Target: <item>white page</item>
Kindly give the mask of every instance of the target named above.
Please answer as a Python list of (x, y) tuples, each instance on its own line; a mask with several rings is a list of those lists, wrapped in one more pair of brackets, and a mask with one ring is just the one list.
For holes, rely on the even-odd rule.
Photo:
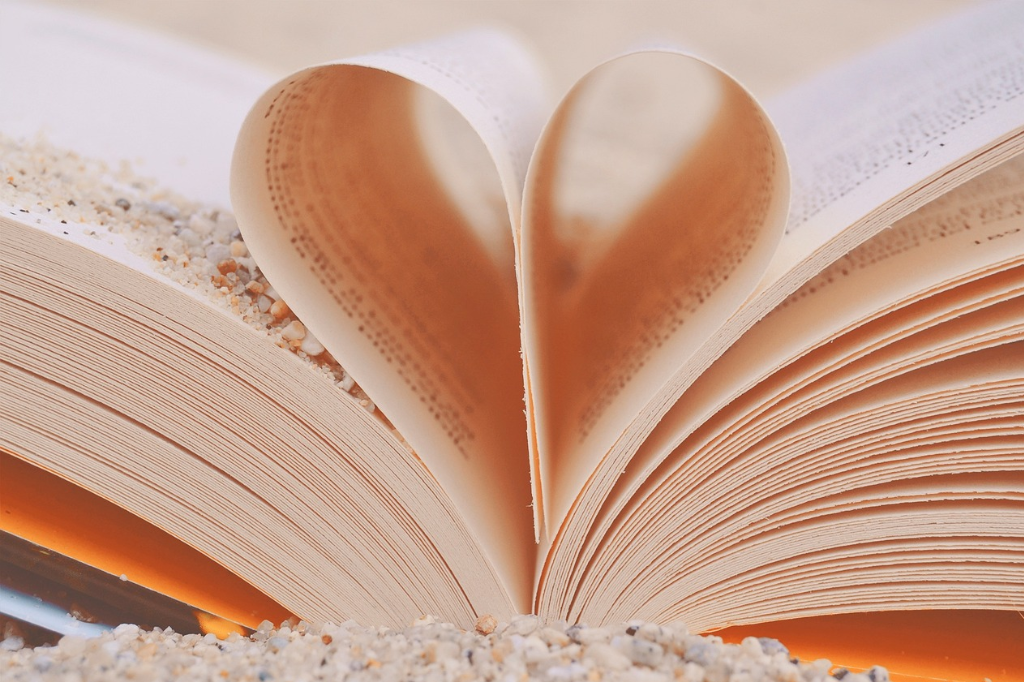
[[(959, 14), (796, 88), (768, 103), (768, 109), (785, 143), (793, 175), (793, 195), (787, 234), (762, 288), (783, 277), (798, 264), (834, 239), (857, 242), (871, 235), (858, 227), (856, 236), (844, 235), (847, 228), (876, 214), (883, 205), (931, 181), (936, 174), (953, 176), (969, 165), (968, 177), (991, 163), (976, 163), (978, 154), (996, 142), (1017, 137), (1007, 145), (1021, 151), (1024, 122), (1024, 2), (1000, 2)], [(913, 203), (933, 198), (934, 192), (927, 192)], [(885, 226), (884, 222), (870, 225), (872, 232)], [(907, 214), (909, 206), (900, 210), (898, 216)]]
[[(1024, 247), (1024, 236), (1019, 233), (1024, 200), (1020, 184), (1024, 163), (1018, 158), (972, 181), (902, 221), (890, 231), (881, 234), (832, 266), (798, 292), (788, 304), (754, 326), (732, 349), (700, 377), (641, 446), (601, 512), (585, 553), (593, 552), (621, 509), (639, 506), (660, 477), (668, 476), (673, 466), (667, 463), (658, 471), (654, 468), (702, 424), (726, 409), (723, 427), (747, 413), (728, 413), (727, 406), (744, 405), (744, 390), (756, 394), (758, 384), (824, 341), (850, 331), (867, 320), (881, 316), (895, 304), (903, 305), (994, 269), (1010, 267), (1005, 262)], [(902, 318), (901, 324), (919, 326), (923, 320)], [(978, 304), (965, 291), (961, 305)], [(713, 430), (699, 437), (709, 438), (719, 432)], [(690, 440), (685, 447), (697, 448)]]
[[(521, 191), (528, 158), (544, 117), (543, 80), (528, 53), (508, 36), (490, 31), (478, 31), (305, 69), (277, 83), (256, 102), (237, 141), (232, 173), (232, 197), (245, 242), (276, 290), (381, 408), (458, 507), (520, 609), (528, 609), (535, 545), (519, 331), (519, 298), (515, 277)], [(475, 172), (420, 141), (425, 132), (447, 133), (459, 127), (479, 158), (489, 157), (490, 167), (467, 183), (461, 176), (438, 181), (438, 171)], [(480, 213), (458, 198), (464, 186), (494, 188), (504, 210), (472, 226), (467, 221)], [(434, 115), (450, 119), (440, 126)]]
[(524, 196), (523, 226), (524, 352), (529, 374), (548, 536), (566, 519), (579, 495), (630, 422), (651, 417), (645, 406), (679, 367), (742, 304), (764, 272), (781, 236), (789, 194), (785, 155), (778, 137), (755, 99), (729, 76), (693, 54), (666, 47), (626, 53), (591, 70), (565, 97), (547, 125), (534, 155)]
[(140, 175), (156, 177), (161, 184), (194, 199), (229, 206), (228, 175), (235, 137), (247, 111), (274, 79), (264, 72), (151, 33), (40, 4), (0, 3), (0, 132), (10, 136), (32, 138), (41, 132), (54, 144), (115, 165), (128, 159)]
[[(770, 103), (767, 109), (778, 128), (798, 182), (795, 216), (805, 213), (799, 207), (816, 183), (839, 175), (844, 191), (825, 192), (824, 206), (814, 215), (815, 225), (789, 223), (789, 229), (757, 289), (737, 313), (716, 330), (648, 403), (648, 410), (627, 428), (574, 503), (578, 523), (571, 518), (560, 528), (549, 556), (575, 557), (590, 530), (589, 515), (607, 499), (626, 464), (655, 428), (655, 419), (689, 390), (696, 378), (760, 318), (831, 263), (908, 213), (975, 175), (1024, 150), (1024, 48), (1019, 37), (1024, 34), (1024, 4), (1003, 2), (969, 10), (833, 71)], [(545, 595), (567, 589), (565, 562), (549, 560), (541, 572), (542, 605), (548, 609)], [(894, 164), (886, 153), (910, 135), (938, 135), (933, 149), (918, 147), (908, 159), (896, 153)], [(977, 91), (984, 93), (987, 111), (964, 122), (947, 117), (958, 113), (957, 98), (977, 99)], [(865, 178), (857, 177), (858, 160), (880, 143), (882, 151), (866, 155), (867, 161), (884, 165), (884, 171)], [(853, 189), (846, 187), (851, 176)]]

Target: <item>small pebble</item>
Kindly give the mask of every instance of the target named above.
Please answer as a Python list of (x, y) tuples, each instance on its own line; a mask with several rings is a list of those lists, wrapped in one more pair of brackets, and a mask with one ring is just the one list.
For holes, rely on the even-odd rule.
[(565, 647), (569, 645), (571, 640), (564, 632), (552, 627), (545, 627), (538, 630), (538, 635), (546, 644), (559, 647)]
[(659, 645), (653, 642), (635, 638), (623, 638), (619, 643), (617, 647), (627, 655), (634, 664), (650, 667), (656, 667), (662, 659), (664, 654), (663, 648)]
[(238, 268), (238, 263), (232, 258), (228, 258), (217, 263), (217, 268), (221, 275), (225, 275), (236, 272)]
[(289, 341), (302, 340), (306, 334), (306, 330), (303, 324), (299, 320), (294, 320), (282, 329), (282, 337)]
[(872, 682), (889, 682), (889, 675), (886, 668), (879, 666), (874, 666), (865, 672), (865, 676)]
[(488, 635), (495, 631), (497, 624), (496, 618), (488, 614), (479, 617), (475, 624), (475, 631), (482, 635)]
[(605, 628), (580, 628), (575, 635), (571, 635), (576, 642), (588, 646), (598, 643), (606, 643), (611, 641), (611, 632)]
[(24, 641), (22, 637), (18, 636), (12, 636), (4, 639), (0, 644), (0, 650), (9, 651), (16, 651), (22, 649), (24, 646)]
[(205, 237), (211, 233), (215, 225), (215, 223), (208, 217), (200, 213), (195, 213), (189, 217), (188, 227), (198, 235)]
[(610, 670), (624, 670), (630, 667), (631, 663), (630, 659), (611, 645), (599, 642), (596, 642), (586, 647), (583, 656), (584, 660), (591, 660), (598, 667)]
[(285, 304), (283, 300), (276, 300), (271, 305), (269, 309), (270, 314), (277, 320), (281, 320), (288, 316), (291, 312), (289, 307)]
[(289, 640), (286, 637), (278, 635), (270, 638), (267, 641), (267, 648), (272, 652), (280, 652), (289, 644)]
[(325, 352), (325, 348), (307, 328), (306, 332), (299, 349), (309, 356), (318, 356)]
[(533, 633), (539, 627), (539, 619), (534, 616), (519, 615), (512, 619), (505, 633), (523, 636)]
[(342, 389), (347, 392), (351, 392), (355, 385), (355, 380), (347, 372), (343, 373), (340, 385)]
[(741, 643), (741, 647), (745, 654), (752, 658), (758, 659), (762, 657), (764, 653), (760, 640), (755, 637), (745, 637)]
[(210, 264), (216, 264), (227, 261), (231, 259), (230, 251), (228, 247), (221, 243), (212, 243), (205, 247), (205, 255)]

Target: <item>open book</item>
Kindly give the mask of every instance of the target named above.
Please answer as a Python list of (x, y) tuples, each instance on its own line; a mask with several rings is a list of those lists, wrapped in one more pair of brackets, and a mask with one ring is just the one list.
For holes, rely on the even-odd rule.
[(817, 614), (900, 609), (1016, 609), (1024, 602), (1024, 299), (1024, 6), (1002, 3), (974, 9), (863, 57), (762, 106), (738, 82), (705, 61), (666, 45), (633, 50), (592, 69), (552, 109), (530, 54), (502, 33), (481, 32), (306, 69), (270, 87), (253, 105), (234, 146), (230, 193), (244, 246), (222, 254), (195, 224), (176, 226), (227, 290), (239, 283), (238, 267), (267, 278), (242, 305), (293, 311), (302, 322), (275, 337), (307, 358), (330, 357), (366, 392), (361, 403), (269, 337), (152, 269), (156, 261), (131, 254), (115, 237), (96, 239), (95, 225), (55, 219), (47, 203), (6, 206), (0, 215), (4, 325), (0, 446), (13, 455), (74, 482), (176, 536), (302, 617), (396, 624), (430, 612), (460, 623), (525, 611), (572, 621), (683, 620), (694, 630)]

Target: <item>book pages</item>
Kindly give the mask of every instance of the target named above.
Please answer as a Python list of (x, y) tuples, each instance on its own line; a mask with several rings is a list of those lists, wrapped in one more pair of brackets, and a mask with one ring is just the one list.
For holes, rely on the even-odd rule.
[[(831, 613), (897, 609), (1019, 609), (1024, 590), (1024, 4), (1003, 0), (970, 9), (820, 77), (762, 107), (741, 84), (709, 62), (671, 46), (643, 46), (612, 57), (583, 75), (556, 104), (528, 50), (503, 33), (485, 30), (306, 68), (277, 82), (172, 44), (44, 8), (5, 4), (0, 15), (25, 28), (0, 45), (0, 60), (19, 67), (0, 71), (0, 134), (45, 134), (85, 155), (47, 156), (45, 142), (6, 147), (17, 160), (0, 178), (0, 298), (6, 330), (0, 352), (0, 400), (0, 457), (19, 459), (113, 503), (206, 556), (280, 605), (301, 617), (403, 626), (429, 612), (468, 628), (483, 614), (502, 620), (523, 612), (574, 622), (685, 620), (692, 630)], [(228, 150), (240, 125), (229, 177), (237, 224), (226, 210), (187, 207), (172, 190), (226, 203)], [(172, 189), (150, 192), (147, 181), (87, 159), (134, 161)], [(63, 182), (80, 159), (83, 174), (103, 175), (103, 193)]]
[(129, 161), (141, 176), (160, 178), (161, 185), (194, 199), (229, 207), (228, 178), (232, 148), (240, 125), (254, 100), (274, 82), (271, 75), (209, 52), (150, 33), (129, 30), (91, 16), (39, 3), (4, 2), (0, 9), (0, 24), (6, 28), (0, 46), (0, 93), (0, 131), (7, 136), (33, 138), (40, 134), (55, 144), (116, 167)]
[[(886, 539), (876, 513), (858, 530), (858, 520), (874, 508), (898, 503), (910, 492), (932, 502), (942, 499), (944, 490), (965, 487), (967, 494), (959, 514), (931, 516), (932, 507), (923, 506), (930, 520), (916, 530), (941, 543), (969, 528), (966, 535), (1018, 542), (1023, 529), (1019, 508), (998, 518), (984, 518), (984, 506), (974, 509), (969, 500), (988, 498), (1014, 500), (1023, 495), (1013, 433), (1020, 434), (1020, 378), (1011, 353), (995, 348), (973, 352), (928, 366), (838, 400), (759, 441), (729, 449), (728, 443), (697, 453), (610, 534), (591, 574), (597, 583), (583, 590), (574, 617), (597, 617), (606, 608), (640, 609), (630, 594), (650, 596), (654, 581), (683, 581), (672, 588), (678, 598), (681, 591), (707, 602), (708, 616), (717, 607), (713, 587), (724, 580), (745, 580), (745, 571), (732, 572), (738, 561), (717, 559), (717, 552), (749, 554), (750, 570), (780, 571), (808, 560), (788, 562), (806, 551), (779, 538), (777, 548), (764, 555), (761, 546), (794, 531), (818, 536), (814, 552), (830, 543), (854, 549), (862, 532), (874, 542)], [(891, 516), (893, 539), (913, 527), (912, 515), (894, 509)], [(882, 558), (871, 570), (901, 574)], [(814, 590), (815, 575), (807, 574), (799, 590)], [(829, 517), (841, 512), (853, 522), (843, 527), (844, 516)], [(844, 596), (843, 603), (856, 604), (858, 599)], [(672, 608), (684, 613), (687, 606), (677, 603)], [(788, 472), (785, 477), (770, 474), (781, 469)], [(689, 582), (701, 574), (706, 582)]]
[[(318, 338), (369, 393), (460, 508), (522, 610), (528, 608), (534, 553), (530, 481), (514, 253), (518, 230), (521, 189), (529, 155), (543, 113), (539, 79), (528, 56), (505, 35), (482, 32), (306, 70), (278, 84), (257, 103), (240, 135), (234, 163), (233, 198), (245, 239), (268, 276)], [(492, 163), (482, 172), (420, 143), (424, 132), (457, 131), (457, 145), (465, 146), (467, 126)], [(489, 187), (506, 208), (471, 227), (467, 219), (477, 214), (461, 199), (463, 182)], [(437, 171), (464, 171), (439, 182)], [(438, 122), (443, 115), (463, 121), (446, 124)]]
[[(947, 20), (823, 76), (769, 107), (789, 152), (806, 156), (793, 162), (795, 170), (810, 160), (822, 160), (830, 147), (823, 142), (801, 145), (799, 138), (818, 128), (842, 149), (853, 133), (830, 125), (844, 119), (839, 109), (834, 116), (825, 115), (832, 99), (840, 103), (853, 98), (873, 111), (848, 120), (855, 131), (864, 119), (887, 130), (915, 125), (914, 114), (901, 123), (898, 114), (918, 108), (960, 115), (962, 107), (957, 107), (957, 88), (980, 88), (989, 93), (990, 108), (960, 125), (916, 131), (915, 135), (943, 134), (941, 149), (955, 150), (955, 156), (933, 152), (922, 158), (908, 157), (862, 183), (837, 205), (865, 196), (858, 209), (814, 219), (826, 221), (832, 231), (815, 237), (807, 227), (789, 230), (754, 296), (679, 367), (674, 376), (651, 398), (637, 419), (628, 426), (573, 499), (573, 512), (554, 535), (554, 547), (544, 552), (549, 558), (541, 573), (541, 583), (551, 580), (562, 587), (540, 590), (543, 609), (571, 582), (567, 567), (582, 561), (578, 553), (592, 530), (591, 524), (633, 456), (663, 416), (709, 366), (763, 316), (816, 274), (865, 240), (957, 184), (1021, 152), (1024, 98), (1019, 88), (1020, 44), (1015, 38), (1024, 24), (1018, 3), (994, 3)], [(929, 67), (937, 59), (936, 74), (948, 63), (957, 74), (927, 90), (909, 88), (921, 98), (905, 101), (896, 82), (887, 91), (873, 80), (886, 73), (898, 81), (897, 74), (916, 73), (920, 81), (932, 83)], [(818, 120), (813, 126), (788, 117), (786, 101)], [(886, 108), (880, 103), (886, 96), (893, 99), (893, 107)], [(930, 54), (932, 62), (918, 60), (917, 54)], [(856, 149), (872, 150), (868, 141)], [(845, 157), (839, 155), (836, 168), (841, 168)]]
[[(530, 376), (549, 536), (569, 512), (575, 498), (613, 444), (677, 367), (741, 304), (763, 272), (780, 236), (789, 193), (783, 147), (754, 99), (726, 74), (693, 56), (667, 49), (623, 55), (591, 71), (563, 100), (540, 140), (528, 180), (524, 209), (524, 353)], [(630, 153), (613, 153), (620, 147), (629, 147)]]
[[(644, 507), (660, 508), (648, 495), (673, 471), (683, 471), (699, 447), (711, 452), (725, 449), (728, 439), (750, 422), (750, 439), (783, 426), (787, 421), (766, 422), (763, 414), (791, 391), (822, 395), (819, 407), (837, 398), (840, 393), (911, 370), (925, 358), (930, 362), (1009, 340), (1020, 334), (1021, 261), (1006, 255), (1020, 252), (1021, 178), (1024, 163), (1017, 159), (983, 175), (908, 218), (844, 258), (794, 294), (786, 304), (764, 319), (702, 376), (669, 413), (636, 455), (596, 523), (584, 557), (593, 556), (616, 514)], [(599, 569), (584, 562), (587, 573), (577, 572), (572, 579), (587, 582), (586, 575), (600, 575)], [(681, 443), (685, 443), (656, 473), (651, 467)], [(703, 419), (710, 421), (694, 432)], [(801, 366), (794, 360), (806, 356)]]
[(786, 144), (794, 174), (793, 200), (785, 237), (761, 290), (788, 274), (835, 239), (837, 249), (847, 250), (870, 234), (942, 193), (951, 186), (1024, 149), (1024, 46), (1019, 39), (1024, 27), (1024, 6), (1013, 1), (989, 4), (946, 20), (796, 88), (772, 101), (767, 107)]
[[(360, 380), (440, 479), (480, 522), (502, 530), (481, 535), (508, 538), (513, 499), (494, 495), (515, 489), (506, 463), (527, 446), (516, 433), (535, 432), (516, 421), (518, 337), (512, 335), (516, 304), (522, 302), (529, 420), (546, 413), (557, 422), (562, 407), (591, 416), (569, 419), (574, 436), (567, 451), (556, 436), (540, 429), (533, 478), (537, 520), (551, 498), (541, 489), (549, 479), (556, 490), (572, 489), (556, 479), (555, 470), (566, 470), (579, 483), (638, 407), (637, 398), (678, 361), (679, 348), (699, 345), (703, 332), (738, 306), (761, 274), (782, 228), (786, 184), (781, 146), (751, 97), (730, 79), (696, 60), (669, 51), (620, 57), (618, 80), (647, 98), (664, 90), (678, 99), (690, 76), (710, 87), (703, 113), (688, 125), (677, 116), (665, 118), (666, 131), (646, 130), (649, 161), (637, 144), (632, 206), (620, 206), (621, 224), (605, 225), (604, 247), (591, 233), (579, 284), (563, 303), (548, 283), (555, 258), (536, 208), (552, 186), (573, 201), (601, 192), (602, 170), (592, 167), (568, 183), (547, 176), (547, 164), (576, 162), (587, 170), (587, 158), (560, 160), (561, 116), (607, 114), (607, 101), (578, 106), (591, 82), (602, 83), (598, 69), (567, 97), (535, 158), (523, 242), (520, 297), (509, 291), (511, 280), (490, 257), (498, 251), (460, 221), (473, 213), (456, 188), (452, 180), (437, 183), (435, 174), (458, 165), (440, 153), (417, 167), (411, 82), (366, 67), (396, 70), (443, 95), (475, 129), (473, 106), (460, 102), (462, 84), (436, 82), (423, 64), (447, 58), (450, 50), (485, 50), (472, 35), (459, 45), (381, 56), (307, 71), (272, 90), (254, 110), (240, 140), (236, 160), (236, 201), (247, 238), (266, 271), (324, 343), (346, 364), (363, 368)], [(672, 338), (636, 383), (628, 375), (614, 380), (632, 397), (617, 406), (615, 420), (602, 415), (613, 388), (595, 375), (564, 382), (537, 373), (529, 358), (551, 355), (551, 366), (595, 368), (621, 364), (617, 354), (649, 354)], [(519, 200), (521, 160), (511, 151), (490, 156), (515, 160), (497, 173), (511, 207)], [(611, 145), (634, 124), (619, 106), (620, 133), (594, 115), (587, 125)], [(664, 288), (654, 291), (637, 278), (652, 250), (664, 252), (653, 281), (664, 280)], [(478, 133), (488, 149), (523, 150), (528, 139), (499, 138), (484, 125)], [(408, 235), (387, 224), (410, 215), (430, 226)], [(461, 272), (451, 263), (424, 263), (423, 252), (458, 252)], [(697, 179), (718, 183), (723, 176), (735, 179), (710, 198)], [(677, 300), (675, 321), (655, 319), (665, 300)], [(519, 209), (513, 207), (502, 231), (518, 238)], [(552, 315), (574, 332), (572, 338), (540, 321)], [(666, 156), (661, 132), (681, 136)], [(623, 334), (624, 311), (630, 310), (636, 328)], [(564, 517), (569, 498), (561, 496), (554, 514)], [(600, 331), (614, 317), (620, 326), (615, 334)], [(352, 108), (350, 93), (359, 93), (365, 110)], [(340, 184), (355, 194), (331, 194), (327, 189)], [(596, 441), (586, 438), (594, 425), (601, 425)], [(366, 162), (372, 155), (379, 164), (376, 174)], [(583, 243), (578, 224), (571, 238)], [(588, 452), (584, 465), (571, 461)], [(631, 58), (633, 71), (620, 69)], [(622, 101), (612, 85), (611, 99)]]
[(265, 618), (288, 619), (290, 612), (225, 568), (174, 537), (155, 528), (149, 523), (72, 482), (57, 477), (6, 452), (0, 451), (0, 503), (2, 507), (4, 531), (61, 555), (69, 557), (114, 576), (125, 576), (126, 580), (245, 627), (254, 628)]
[[(19, 398), (0, 404), (1, 447), (116, 503), (210, 556), (294, 612), (325, 620), (343, 615), (399, 625), (419, 616), (424, 608), (461, 615), (461, 622), (472, 623), (478, 612), (511, 613), (516, 609), (502, 582), (479, 549), (460, 516), (428, 470), (393, 435), (389, 427), (295, 357), (237, 319), (149, 272), (132, 268), (44, 230), (1, 217), (0, 286), (8, 328), (0, 365), (1, 391)], [(66, 225), (40, 218), (58, 231)]]
[[(814, 348), (838, 339), (867, 320), (882, 318), (893, 333), (911, 333), (920, 322), (911, 317), (907, 305), (986, 274), (994, 274), (1020, 264), (1012, 255), (1024, 248), (1024, 237), (1016, 228), (1024, 212), (1024, 159), (1018, 158), (986, 173), (908, 217), (851, 252), (802, 287), (753, 328), (722, 357), (666, 415), (631, 465), (640, 467), (645, 455), (660, 447), (675, 447), (694, 425), (685, 425), (684, 417), (698, 422), (711, 416), (760, 381)], [(960, 288), (948, 296), (950, 309), (962, 314), (966, 306), (989, 300), (998, 292), (1007, 291), (1005, 283), (982, 287), (975, 296)], [(934, 319), (933, 313), (924, 313), (922, 320)]]

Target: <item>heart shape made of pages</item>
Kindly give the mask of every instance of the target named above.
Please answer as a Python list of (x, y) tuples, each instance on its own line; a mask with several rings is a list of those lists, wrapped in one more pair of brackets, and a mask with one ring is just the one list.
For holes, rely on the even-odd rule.
[(529, 593), (534, 558), (521, 551), (543, 527), (554, 533), (609, 450), (633, 423), (653, 422), (673, 401), (669, 382), (754, 289), (781, 237), (788, 200), (788, 173), (778, 136), (757, 103), (733, 79), (699, 59), (669, 48), (639, 49), (601, 64), (573, 86), (545, 123), (544, 88), (529, 55), (503, 33), (481, 32), (306, 69), (277, 84), (254, 106), (240, 133), (232, 169), (232, 199), (247, 244), (268, 279), (310, 330), (370, 395), (459, 507), (512, 591)]

